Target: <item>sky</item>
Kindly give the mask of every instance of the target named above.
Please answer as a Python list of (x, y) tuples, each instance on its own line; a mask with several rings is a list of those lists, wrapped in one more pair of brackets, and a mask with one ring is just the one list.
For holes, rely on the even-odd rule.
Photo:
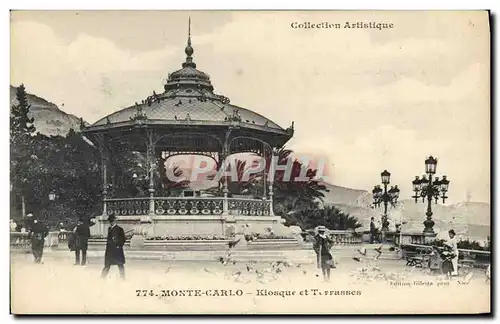
[[(184, 60), (188, 20), (191, 15), (191, 34), (197, 68), (209, 74), (216, 93), (229, 97), (232, 103), (256, 111), (286, 128), (294, 121), (295, 133), (287, 147), (299, 153), (325, 157), (330, 170), (329, 182), (350, 188), (370, 190), (380, 182), (380, 172), (386, 168), (392, 173), (391, 182), (399, 186), (402, 198), (410, 198), (413, 178), (424, 173), (424, 159), (431, 154), (438, 158), (437, 176), (447, 175), (450, 182), (449, 203), (464, 201), (468, 192), (473, 201), (490, 202), (490, 59), (488, 14), (480, 11), (401, 12), (325, 11), (292, 12), (196, 11), (14, 11), (11, 15), (11, 85), (24, 83), (28, 91), (55, 103), (63, 110), (83, 118), (90, 123), (147, 97), (152, 91), (161, 92), (168, 73), (178, 70)], [(293, 22), (326, 23), (359, 22), (393, 23), (393, 29), (298, 29), (290, 27)]]

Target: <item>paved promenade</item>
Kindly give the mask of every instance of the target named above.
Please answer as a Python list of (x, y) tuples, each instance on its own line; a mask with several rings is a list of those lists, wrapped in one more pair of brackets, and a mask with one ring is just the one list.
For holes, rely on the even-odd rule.
[(90, 257), (88, 266), (74, 266), (71, 253), (46, 253), (43, 264), (33, 264), (31, 255), (23, 253), (13, 253), (11, 257), (12, 309), (13, 313), (97, 313), (174, 314), (196, 313), (353, 313), (367, 314), (375, 312), (395, 313), (414, 312), (450, 312), (489, 312), (490, 285), (484, 282), (484, 273), (476, 271), (467, 283), (460, 283), (458, 278), (449, 282), (417, 268), (406, 267), (404, 261), (384, 260), (358, 262), (349, 257), (339, 257), (337, 268), (332, 270), (332, 282), (324, 283), (314, 263), (304, 264), (291, 262), (278, 264), (269, 262), (229, 261), (224, 265), (215, 261), (149, 260), (129, 259), (126, 265), (127, 279), (123, 281), (119, 279), (117, 267), (113, 267), (106, 281), (99, 278), (103, 260), (100, 256)]

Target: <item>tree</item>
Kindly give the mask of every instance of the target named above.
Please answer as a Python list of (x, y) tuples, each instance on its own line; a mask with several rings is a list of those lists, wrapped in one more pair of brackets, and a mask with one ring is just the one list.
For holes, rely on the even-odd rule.
[(17, 104), (11, 106), (10, 117), (10, 153), (11, 185), (13, 196), (21, 196), (22, 215), (26, 214), (25, 207), (25, 196), (29, 193), (31, 180), (34, 178), (34, 172), (37, 166), (37, 157), (36, 153), (33, 149), (32, 141), (32, 137), (36, 130), (33, 124), (34, 119), (29, 117), (30, 104), (28, 102), (27, 94), (24, 86), (22, 83), (16, 90), (16, 96)]
[[(37, 152), (37, 159), (38, 163), (30, 183), (30, 192), (26, 199), (27, 206), (36, 212), (36, 216), (46, 220), (49, 226), (55, 226), (60, 222), (67, 223), (81, 216), (94, 216), (102, 212), (101, 199), (102, 191), (101, 174), (99, 166), (99, 153), (96, 148), (90, 145), (79, 134), (71, 130), (66, 137), (58, 136), (50, 137), (39, 134), (33, 137), (32, 147)], [(54, 193), (57, 197), (53, 202), (48, 199), (50, 193)]]
[[(234, 194), (239, 195), (249, 195), (256, 196), (259, 190), (262, 190), (262, 186), (260, 183), (262, 178), (262, 174), (253, 173), (249, 174), (245, 174), (248, 172), (247, 161), (239, 160), (239, 159), (235, 161), (235, 163), (229, 165), (226, 171), (229, 175), (221, 177), (220, 182), (222, 185), (227, 180), (228, 190), (230, 195)], [(230, 175), (232, 174), (231, 169), (234, 164), (236, 171), (237, 179), (233, 179)]]

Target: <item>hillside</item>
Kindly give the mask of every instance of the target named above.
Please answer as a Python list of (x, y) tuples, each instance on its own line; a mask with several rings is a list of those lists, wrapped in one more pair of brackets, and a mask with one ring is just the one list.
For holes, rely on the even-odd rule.
[[(34, 124), (36, 128), (37, 132), (48, 136), (55, 135), (65, 136), (72, 127), (75, 131), (80, 131), (80, 119), (72, 114), (68, 114), (58, 108), (58, 106), (44, 99), (32, 94), (28, 94), (28, 101), (31, 106), (29, 114), (34, 120)], [(16, 87), (10, 86), (10, 104), (13, 105), (17, 104), (16, 95)]]

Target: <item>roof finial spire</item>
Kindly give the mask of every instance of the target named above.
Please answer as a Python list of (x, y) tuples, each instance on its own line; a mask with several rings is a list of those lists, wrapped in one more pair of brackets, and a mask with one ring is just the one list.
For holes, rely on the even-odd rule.
[(188, 22), (188, 45), (191, 45), (191, 41), (190, 37), (191, 33), (190, 34), (191, 20), (189, 15)]
[(197, 65), (193, 62), (192, 55), (194, 52), (194, 50), (191, 45), (191, 31), (190, 33), (191, 27), (191, 20), (189, 16), (188, 23), (188, 36), (187, 45), (185, 49), (185, 52), (187, 56), (186, 58), (186, 62), (181, 66), (185, 67), (189, 66), (195, 68), (196, 66)]

